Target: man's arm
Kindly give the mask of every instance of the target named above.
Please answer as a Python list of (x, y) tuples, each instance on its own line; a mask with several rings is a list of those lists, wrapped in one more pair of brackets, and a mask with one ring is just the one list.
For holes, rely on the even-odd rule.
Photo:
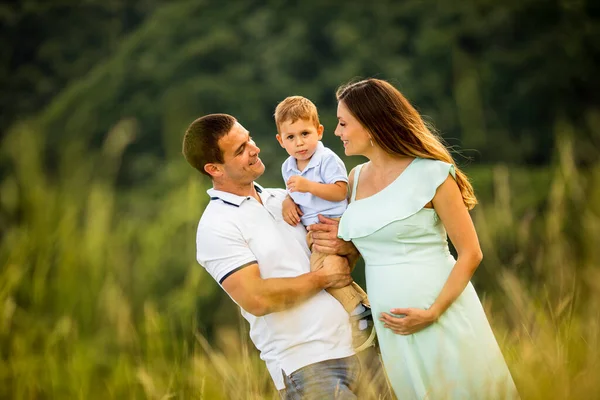
[(352, 283), (349, 266), (343, 259), (334, 258), (329, 260), (320, 270), (308, 273), (292, 278), (271, 278), (265, 279), (261, 278), (258, 264), (254, 263), (237, 271), (226, 278), (221, 283), (223, 287), (239, 306), (248, 312), (256, 316), (263, 316), (275, 312), (282, 311), (304, 301), (317, 293), (321, 290), (330, 287), (340, 288)]
[(217, 215), (216, 211), (211, 209), (209, 216), (205, 221), (200, 223), (197, 234), (197, 260), (224, 289), (238, 305), (251, 314), (261, 316), (273, 312), (284, 310), (310, 297), (326, 287), (343, 287), (352, 282), (348, 265), (346, 260), (333, 257), (320, 270), (291, 278), (269, 278), (265, 279), (261, 277), (256, 255), (252, 252), (235, 219), (231, 218), (219, 219), (209, 217)]

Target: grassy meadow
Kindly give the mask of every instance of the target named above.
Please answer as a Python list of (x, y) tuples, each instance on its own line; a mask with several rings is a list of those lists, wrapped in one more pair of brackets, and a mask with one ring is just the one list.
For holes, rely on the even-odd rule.
[[(59, 154), (49, 154), (43, 139), (32, 126), (21, 126), (7, 134), (0, 148), (0, 163), (6, 172), (0, 184), (0, 398), (17, 400), (50, 399), (277, 399), (267, 371), (247, 337), (247, 328), (229, 299), (194, 260), (196, 224), (206, 203), (207, 183), (180, 160), (156, 163), (157, 176), (132, 188), (118, 182), (119, 165), (135, 130), (131, 121), (121, 121), (106, 137), (100, 152), (94, 153), (75, 140)], [(600, 399), (600, 164), (578, 168), (568, 135), (558, 137), (553, 166), (542, 169), (511, 168), (503, 165), (468, 168), (481, 202), (472, 212), (484, 253), (484, 261), (473, 279), (523, 399)], [(46, 168), (48, 157), (56, 168)]]

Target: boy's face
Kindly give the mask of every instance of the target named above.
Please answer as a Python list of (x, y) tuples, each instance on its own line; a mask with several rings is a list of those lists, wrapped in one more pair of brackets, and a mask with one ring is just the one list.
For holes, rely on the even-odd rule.
[(324, 129), (322, 125), (315, 126), (314, 122), (310, 120), (299, 119), (292, 123), (291, 120), (283, 121), (279, 127), (279, 132), (276, 137), (281, 146), (286, 149), (287, 153), (291, 156), (300, 161), (305, 161), (310, 159), (316, 151), (319, 140), (321, 140)]

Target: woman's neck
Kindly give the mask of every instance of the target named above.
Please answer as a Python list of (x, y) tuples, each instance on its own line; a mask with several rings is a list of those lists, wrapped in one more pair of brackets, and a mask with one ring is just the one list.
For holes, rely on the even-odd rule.
[(374, 148), (370, 153), (365, 155), (370, 161), (370, 169), (374, 172), (385, 174), (391, 170), (396, 170), (399, 165), (404, 165), (410, 162), (414, 157), (409, 156), (393, 155), (386, 152), (380, 148)]

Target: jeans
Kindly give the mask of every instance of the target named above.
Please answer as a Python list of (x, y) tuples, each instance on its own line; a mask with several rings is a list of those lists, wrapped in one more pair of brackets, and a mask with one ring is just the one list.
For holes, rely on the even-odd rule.
[(284, 374), (284, 381), (286, 389), (280, 390), (280, 395), (283, 400), (341, 399), (390, 400), (395, 398), (388, 383), (377, 347), (369, 347), (356, 355), (346, 358), (325, 361), (309, 365), (291, 373), (289, 377)]
[(288, 376), (283, 373), (286, 389), (280, 391), (281, 398), (285, 400), (308, 400), (333, 399), (337, 400), (358, 399), (354, 392), (357, 388), (361, 367), (357, 356), (352, 356), (346, 358), (323, 361), (303, 367), (295, 371)]

